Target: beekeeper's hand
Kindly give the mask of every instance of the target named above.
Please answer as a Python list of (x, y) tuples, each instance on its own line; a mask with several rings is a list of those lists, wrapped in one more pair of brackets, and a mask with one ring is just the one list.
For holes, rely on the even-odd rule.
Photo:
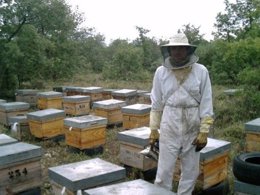
[(152, 110), (150, 113), (150, 124), (149, 124), (151, 131), (149, 138), (150, 140), (150, 144), (153, 145), (158, 139), (159, 141), (159, 133), (158, 129), (160, 129), (160, 125), (162, 113), (161, 111), (156, 111)]
[(205, 147), (207, 143), (207, 139), (208, 135), (210, 129), (213, 124), (214, 121), (212, 117), (204, 117), (201, 121), (199, 134), (198, 135), (194, 140), (192, 144), (195, 145), (196, 145), (195, 151), (197, 152), (201, 150)]

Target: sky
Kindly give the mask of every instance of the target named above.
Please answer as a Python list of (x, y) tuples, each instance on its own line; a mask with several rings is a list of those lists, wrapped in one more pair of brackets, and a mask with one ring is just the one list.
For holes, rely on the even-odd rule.
[(107, 44), (113, 40), (118, 39), (124, 39), (133, 40), (138, 38), (138, 32), (136, 26), (141, 27), (150, 31), (145, 35), (151, 38), (153, 37), (157, 39), (167, 39), (176, 34), (178, 29), (183, 29), (183, 25), (189, 24), (200, 28), (200, 34), (205, 34), (204, 38), (208, 40), (213, 40), (212, 32), (217, 30), (213, 27), (216, 22), (217, 13), (221, 12), (224, 13), (225, 6), (224, 4), (224, 0), (65, 0), (71, 6), (73, 11), (78, 5), (78, 10), (84, 14), (85, 21), (82, 25), (86, 27), (95, 28), (96, 32), (105, 36)]

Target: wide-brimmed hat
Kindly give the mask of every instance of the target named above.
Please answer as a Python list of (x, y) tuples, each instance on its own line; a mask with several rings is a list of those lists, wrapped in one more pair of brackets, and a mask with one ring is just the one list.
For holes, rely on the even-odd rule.
[(161, 46), (162, 47), (168, 47), (181, 46), (185, 46), (194, 48), (194, 51), (197, 46), (190, 44), (186, 35), (182, 33), (179, 33), (175, 35), (169, 39), (169, 43), (166, 44)]

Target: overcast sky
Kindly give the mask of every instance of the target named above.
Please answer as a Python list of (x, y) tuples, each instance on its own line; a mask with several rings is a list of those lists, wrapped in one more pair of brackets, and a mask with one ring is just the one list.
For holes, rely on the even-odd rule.
[(107, 43), (118, 38), (132, 40), (138, 38), (138, 32), (135, 27), (138, 26), (151, 31), (146, 36), (166, 39), (176, 33), (178, 29), (182, 29), (184, 25), (190, 24), (200, 28), (200, 34), (205, 34), (204, 38), (208, 40), (212, 39), (211, 33), (215, 30), (213, 26), (216, 21), (217, 13), (222, 12), (223, 14), (225, 7), (224, 0), (66, 0), (68, 4), (72, 6), (73, 9), (78, 6), (79, 11), (84, 13), (85, 21), (84, 25), (87, 27), (94, 27), (96, 31), (104, 35)]

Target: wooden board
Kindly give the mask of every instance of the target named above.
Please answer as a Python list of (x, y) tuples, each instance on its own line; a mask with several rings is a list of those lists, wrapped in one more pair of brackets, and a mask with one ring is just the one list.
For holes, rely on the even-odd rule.
[(131, 114), (127, 114), (123, 113), (123, 128), (126, 129), (131, 129), (140, 127), (145, 126), (149, 126), (150, 114), (150, 113), (138, 115)]
[(89, 114), (90, 110), (90, 103), (89, 101), (87, 102), (63, 102), (63, 107), (66, 114), (69, 115), (78, 116), (85, 115)]
[(246, 151), (249, 152), (253, 152), (260, 151), (260, 133), (254, 132), (247, 132), (246, 135)]
[(108, 125), (113, 124), (118, 124), (123, 122), (123, 116), (120, 108), (113, 109), (109, 109), (95, 108), (94, 110), (94, 114), (97, 116), (99, 116), (107, 118), (108, 122)]

